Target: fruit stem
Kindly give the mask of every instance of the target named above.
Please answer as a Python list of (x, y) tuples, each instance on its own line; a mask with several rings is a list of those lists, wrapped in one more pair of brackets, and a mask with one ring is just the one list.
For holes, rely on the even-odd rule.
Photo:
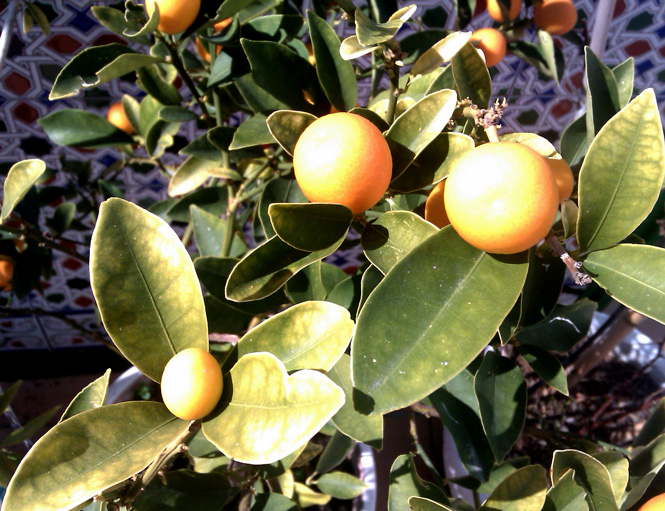
[(553, 254), (559, 257), (564, 263), (573, 277), (576, 284), (580, 286), (590, 284), (592, 281), (590, 277), (584, 272), (581, 269), (582, 264), (571, 257), (560, 243), (556, 236), (552, 235), (548, 235), (545, 239), (549, 246)]
[(354, 15), (356, 7), (351, 0), (336, 0), (336, 4), (345, 12), (345, 16), (349, 23), (355, 23), (355, 17)]
[(504, 109), (509, 105), (504, 98), (502, 102), (497, 99), (492, 107), (486, 109), (480, 109), (467, 98), (459, 102), (458, 107), (462, 107), (462, 116), (473, 119), (476, 125), (483, 128), (490, 142), (500, 142), (497, 129), (501, 127), (499, 122), (503, 114)]

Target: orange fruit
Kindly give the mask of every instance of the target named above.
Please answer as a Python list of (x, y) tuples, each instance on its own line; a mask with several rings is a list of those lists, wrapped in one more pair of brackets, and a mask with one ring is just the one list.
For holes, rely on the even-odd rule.
[[(210, 64), (210, 55), (207, 49), (207, 45), (205, 46), (197, 36), (195, 42), (197, 51), (202, 59), (203, 59)], [(213, 25), (215, 32), (219, 32), (231, 23), (232, 19), (229, 17)], [(217, 46), (216, 54), (219, 54), (222, 48), (221, 44)]]
[(135, 131), (125, 112), (122, 102), (117, 102), (111, 105), (107, 113), (107, 117), (108, 121), (119, 129), (125, 132), (130, 135)]
[(503, 23), (507, 21), (512, 21), (518, 16), (521, 9), (522, 4), (522, 0), (510, 0), (509, 3), (510, 6), (508, 19), (506, 20), (503, 15), (499, 4), (499, 0), (488, 0), (487, 5), (487, 10), (489, 14), (492, 19), (499, 23)]
[(640, 507), (638, 511), (665, 511), (665, 494), (661, 494), (655, 497), (654, 497), (648, 501), (641, 507)]
[(562, 35), (568, 32), (574, 28), (576, 24), (578, 15), (575, 7), (571, 0), (545, 0), (534, 7), (534, 21), (535, 25), (552, 35)]
[(368, 120), (356, 114), (341, 112), (323, 116), (308, 126), (297, 141), (293, 156), (295, 178), (306, 197), (312, 202), (338, 203), (349, 207), (356, 216), (373, 206), (382, 198), (388, 187), (392, 174), (392, 159), (389, 147), (380, 130)]
[(489, 253), (508, 254), (520, 252), (529, 248), (547, 235), (557, 214), (559, 193), (554, 176), (544, 157), (529, 147), (513, 142), (484, 144), (466, 152), (453, 164), (444, 192), (445, 208), (450, 222), (459, 235), (470, 244)]
[(176, 416), (185, 420), (201, 419), (213, 411), (221, 396), (223, 387), (223, 379), (221, 369), (215, 358), (208, 352), (199, 348), (190, 348), (182, 351), (173, 356), (166, 365), (161, 378), (161, 389), (163, 400), (168, 409)]
[(311, 42), (309, 43), (305, 43), (305, 46), (307, 50), (308, 54), (308, 61), (309, 61), (311, 65), (315, 66), (316, 64), (315, 56), (314, 56), (312, 43)]
[(444, 201), (444, 193), (446, 180), (443, 180), (436, 185), (431, 191), (425, 203), (425, 219), (439, 228), (443, 227), (450, 224), (446, 211)]
[(10, 291), (12, 288), (12, 281), (14, 265), (13, 260), (9, 258), (4, 258), (4, 256), (0, 256), (0, 276), (0, 291)]
[(574, 177), (571, 168), (563, 158), (559, 159), (554, 159), (548, 158), (546, 160), (555, 177), (559, 193), (559, 201), (560, 203), (570, 198), (574, 187)]
[(155, 4), (159, 5), (160, 19), (158, 29), (162, 32), (169, 34), (176, 34), (184, 31), (194, 22), (199, 12), (201, 0), (145, 0), (145, 6), (148, 16), (151, 16), (155, 8)]
[(471, 41), (475, 46), (483, 51), (487, 67), (491, 67), (497, 64), (502, 60), (506, 53), (506, 41), (504, 35), (496, 29), (492, 28), (482, 28), (472, 32)]

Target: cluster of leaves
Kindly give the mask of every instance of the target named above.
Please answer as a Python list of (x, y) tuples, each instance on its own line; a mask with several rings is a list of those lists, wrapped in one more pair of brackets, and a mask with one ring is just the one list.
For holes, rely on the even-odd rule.
[[(150, 163), (169, 178), (169, 198), (143, 209), (116, 196), (91, 211), (97, 219), (90, 249), (91, 283), (104, 325), (118, 350), (147, 376), (158, 382), (169, 358), (189, 346), (212, 350), (224, 371), (224, 393), (214, 413), (191, 424), (173, 417), (159, 402), (105, 403), (106, 379), (95, 381), (74, 400), (77, 412), (47, 433), (24, 458), (9, 486), (4, 511), (98, 509), (104, 504), (149, 510), (184, 502), (198, 508), (290, 509), (358, 495), (363, 486), (357, 478), (336, 469), (358, 441), (381, 448), (383, 414), (415, 405), (433, 408), (452, 435), (469, 476), (455, 482), (490, 495), (480, 510), (630, 510), (642, 497), (665, 461), (662, 405), (631, 448), (585, 443), (583, 450), (556, 451), (549, 471), (524, 459), (506, 459), (523, 428), (528, 396), (521, 363), (559, 393), (568, 394), (566, 375), (557, 355), (570, 351), (586, 334), (597, 303), (587, 298), (558, 306), (567, 266), (572, 259), (615, 299), (654, 319), (665, 323), (665, 250), (649, 244), (665, 172), (665, 150), (655, 94), (650, 89), (632, 99), (632, 60), (610, 69), (586, 50), (587, 113), (563, 132), (559, 154), (549, 141), (530, 133), (505, 134), (501, 139), (524, 143), (548, 158), (563, 156), (575, 170), (579, 186), (542, 246), (514, 256), (492, 256), (465, 243), (450, 226), (440, 230), (421, 217), (427, 192), (446, 177), (457, 156), (488, 140), (488, 132), (475, 122), (490, 107), (491, 79), (483, 60), (461, 31), (446, 35), (415, 57), (410, 73), (400, 76), (406, 50), (394, 37), (415, 9), (407, 6), (382, 21), (340, 1), (357, 34), (341, 42), (323, 13), (307, 12), (307, 21), (287, 5), (264, 1), (229, 0), (211, 10), (183, 35), (172, 37), (157, 32), (159, 9), (149, 18), (130, 0), (123, 11), (108, 7), (92, 8), (100, 23), (150, 51), (143, 53), (118, 43), (87, 49), (72, 59), (56, 79), (50, 97), (62, 98), (133, 72), (146, 95), (139, 101), (125, 95), (122, 105), (136, 134), (128, 135), (103, 118), (82, 110), (60, 109), (39, 121), (54, 142), (75, 147), (118, 147), (124, 155), (116, 166)], [(333, 108), (365, 116), (383, 132), (393, 157), (393, 178), (386, 197), (365, 214), (354, 217), (344, 205), (308, 203), (293, 178), (290, 155), (303, 129)], [(470, 505), (449, 498), (445, 484), (423, 483), (408, 455), (395, 460), (391, 475), (390, 508), (466, 510)], [(25, 222), (21, 208), (46, 170), (40, 161), (17, 163), (6, 178), (2, 218)], [(199, 121), (207, 130), (181, 150), (186, 160), (175, 169), (161, 162), (182, 122)], [(322, 260), (338, 249), (360, 244), (367, 263), (351, 276)], [(371, 97), (368, 107), (357, 107), (357, 80), (373, 75), (375, 84), (385, 72), (391, 87)], [(193, 31), (212, 49), (209, 65), (189, 50)], [(238, 334), (237, 345), (208, 344), (209, 333)], [(217, 35), (208, 27), (229, 16), (234, 21)], [(372, 53), (373, 68), (363, 70), (354, 58)], [(319, 431), (331, 438), (323, 451), (312, 439)], [(238, 128), (228, 125), (231, 113), (247, 114)], [(317, 66), (311, 65), (303, 38), (309, 36)], [(192, 96), (184, 99), (174, 81), (178, 75)], [(187, 225), (181, 240), (168, 223)], [(192, 234), (197, 248), (193, 258), (185, 249)], [(248, 251), (244, 229), (257, 246)]]

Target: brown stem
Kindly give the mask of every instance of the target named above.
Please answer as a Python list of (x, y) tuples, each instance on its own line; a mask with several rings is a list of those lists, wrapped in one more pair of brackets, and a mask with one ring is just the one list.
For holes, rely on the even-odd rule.
[(62, 246), (54, 240), (54, 238), (49, 235), (40, 232), (36, 229), (30, 226), (24, 224), (24, 226), (20, 228), (11, 227), (4, 225), (0, 225), (0, 230), (28, 238), (35, 239), (37, 242), (54, 250), (62, 252), (83, 262), (89, 264), (88, 258), (74, 250)]
[(573, 277), (577, 285), (586, 285), (592, 282), (591, 277), (581, 270), (581, 263), (573, 259), (566, 251), (555, 235), (549, 235), (544, 239), (549, 245), (552, 252), (562, 260)]

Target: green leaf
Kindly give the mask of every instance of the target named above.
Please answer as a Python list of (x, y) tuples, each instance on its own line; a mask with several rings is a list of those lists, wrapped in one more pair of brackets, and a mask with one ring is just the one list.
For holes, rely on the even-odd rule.
[(132, 507), (138, 511), (158, 511), (184, 509), (199, 509), (204, 510), (221, 509), (230, 497), (237, 493), (237, 489), (233, 488), (226, 477), (218, 473), (199, 473), (188, 470), (178, 470), (164, 473), (163, 477), (157, 478), (133, 501)]
[(633, 57), (630, 57), (620, 64), (611, 69), (617, 84), (618, 102), (619, 108), (623, 108), (629, 103), (633, 93), (634, 75), (634, 61)]
[(2, 508), (6, 511), (55, 511), (72, 509), (84, 503), (103, 490), (123, 481), (144, 469), (161, 451), (188, 428), (188, 422), (177, 419), (161, 403), (147, 402), (129, 402), (89, 410), (58, 424), (40, 439), (22, 461), (7, 490)]
[(564, 69), (563, 66), (563, 59), (557, 59), (557, 51), (558, 49), (554, 42), (551, 35), (546, 30), (538, 30), (538, 36), (541, 52), (550, 75), (553, 77), (558, 86), (561, 78), (562, 78)]
[(532, 346), (524, 344), (519, 347), (520, 354), (529, 365), (544, 381), (563, 394), (569, 396), (566, 373), (558, 359), (547, 351), (536, 346)]
[(325, 506), (330, 502), (331, 498), (330, 496), (316, 492), (303, 483), (295, 482), (294, 485), (294, 498), (298, 505), (302, 508), (313, 506)]
[(2, 206), (0, 217), (0, 222), (3, 222), (11, 214), (15, 207), (23, 198), (46, 170), (46, 165), (42, 160), (36, 159), (28, 159), (14, 164), (10, 169), (4, 182)]
[(616, 80), (612, 72), (593, 52), (588, 45), (585, 49), (585, 67), (587, 88), (586, 93), (587, 102), (586, 109), (586, 130), (589, 144), (602, 127), (620, 110), (618, 91)]
[(277, 357), (289, 372), (304, 369), (312, 369), (325, 372), (331, 369), (343, 354), (350, 341), (354, 325), (347, 310), (330, 302), (318, 301), (308, 301), (294, 306), (273, 316), (248, 332), (240, 340), (225, 362), (225, 368), (229, 368), (232, 363), (250, 353), (267, 352)]
[(344, 472), (335, 471), (325, 474), (317, 480), (316, 484), (322, 492), (328, 494), (334, 498), (347, 500), (355, 498), (361, 495), (367, 486), (363, 481), (352, 475)]
[(165, 105), (180, 105), (182, 100), (176, 87), (163, 78), (157, 65), (150, 65), (137, 70), (138, 86), (161, 103)]
[[(561, 51), (556, 45), (552, 45), (550, 41), (546, 41), (544, 46), (540, 40), (537, 44), (523, 40), (515, 40), (507, 42), (507, 50), (529, 64), (534, 67), (547, 78), (551, 78), (556, 80), (560, 80), (563, 70), (563, 56)], [(538, 30), (539, 34), (544, 31)]]
[(618, 502), (626, 489), (629, 478), (629, 461), (621, 453), (614, 451), (607, 451), (594, 454), (593, 457), (601, 462), (607, 468), (609, 472), (615, 499)]
[(116, 146), (122, 146), (133, 143), (133, 139), (123, 131), (116, 127), (104, 118), (87, 111), (72, 109), (61, 109), (39, 119), (38, 123), (52, 141), (58, 145), (89, 148), (96, 148)]
[(355, 73), (351, 63), (341, 57), (340, 50), (340, 42), (339, 38), (331, 26), (324, 20), (311, 11), (307, 9), (307, 18), (311, 42), (316, 63), (316, 70), (319, 81), (330, 103), (339, 111), (348, 111), (356, 106), (358, 93)]
[[(328, 294), (328, 290), (324, 286), (322, 275), (322, 261), (317, 261), (303, 269), (287, 282), (285, 289), (287, 296), (295, 303), (300, 303), (312, 300), (324, 300)], [(346, 273), (343, 277), (346, 278)]]
[(637, 450), (629, 464), (629, 472), (633, 483), (630, 490), (624, 494), (621, 503), (621, 511), (626, 511), (632, 508), (642, 497), (662, 468), (665, 464), (665, 435), (660, 435), (642, 449)]
[(212, 171), (221, 165), (219, 162), (200, 158), (196, 156), (189, 156), (180, 166), (171, 178), (168, 188), (168, 195), (172, 197), (179, 195), (184, 195), (196, 189), (205, 183), (210, 176)]
[[(665, 431), (665, 398), (662, 398), (651, 412), (649, 417), (640, 430), (640, 431), (633, 441), (632, 446), (633, 447), (645, 446)], [(0, 412), (3, 408), (0, 404)]]
[(112, 198), (101, 204), (99, 217), (91, 242), (91, 284), (106, 330), (122, 353), (145, 374), (155, 381), (159, 381), (166, 363), (178, 352), (191, 347), (207, 350), (208, 344), (205, 311), (199, 285), (190, 256), (173, 230), (160, 218), (123, 199)]
[(416, 470), (412, 455), (408, 454), (404, 454), (397, 457), (392, 466), (390, 472), (388, 511), (399, 511), (404, 510), (410, 496), (417, 496), (429, 499), (443, 504), (450, 505), (449, 500), (442, 489), (431, 483), (427, 482), (420, 478)]
[(365, 443), (380, 450), (383, 443), (383, 416), (379, 414), (371, 415), (364, 415), (355, 410), (353, 403), (353, 385), (351, 380), (350, 359), (349, 355), (343, 354), (332, 369), (327, 373), (328, 377), (344, 391), (346, 399), (344, 404), (332, 419), (335, 426), (347, 436), (359, 442)]
[(300, 250), (312, 252), (325, 249), (337, 243), (344, 238), (353, 219), (353, 214), (349, 208), (343, 205), (318, 203), (302, 204), (274, 203), (269, 206), (268, 211), (273, 228), (279, 238), (294, 248)]
[(504, 481), (513, 473), (529, 464), (529, 459), (528, 455), (523, 457), (508, 459), (501, 463), (496, 465), (491, 471), (489, 479), (485, 482), (477, 486), (477, 491), (480, 493), (491, 493)]
[(507, 141), (519, 143), (527, 146), (534, 150), (546, 158), (555, 158), (559, 156), (554, 146), (545, 138), (532, 133), (513, 133), (509, 134), (501, 135), (501, 141), (503, 142)]
[[(93, 14), (104, 27), (117, 34), (125, 37), (129, 37), (123, 32), (129, 28), (138, 28), (138, 23), (133, 21), (127, 21), (122, 10), (111, 7), (101, 6), (95, 6), (90, 7)], [(148, 45), (152, 42), (146, 37), (130, 38), (135, 42)]]
[(258, 113), (243, 122), (234, 133), (233, 140), (229, 146), (229, 150), (234, 150), (257, 146), (264, 144), (269, 144), (274, 143), (274, 139), (270, 131), (266, 122), (267, 119), (265, 115)]
[[(141, 101), (139, 105), (138, 118), (138, 132), (142, 137), (147, 138), (151, 129), (156, 123), (160, 122), (159, 113), (165, 106), (151, 96), (147, 95)], [(163, 125), (168, 123), (162, 121)]]
[(60, 72), (56, 78), (49, 96), (51, 101), (75, 95), (82, 88), (95, 87), (131, 72), (153, 63), (163, 61), (162, 57), (156, 57), (139, 53), (123, 44), (114, 43), (106, 45), (91, 47), (84, 50), (75, 56)]
[(372, 20), (360, 9), (356, 9), (354, 12), (357, 38), (359, 43), (363, 46), (375, 45), (385, 42), (394, 37), (403, 24), (403, 20), (397, 19), (383, 23), (377, 23)]
[(108, 369), (103, 375), (89, 384), (78, 393), (70, 403), (60, 419), (61, 422), (85, 411), (95, 408), (99, 408), (105, 404), (111, 370)]
[(482, 423), (496, 460), (501, 461), (512, 447), (523, 430), (526, 413), (527, 388), (520, 369), (513, 361), (493, 351), (488, 351), (485, 355), (482, 363), (476, 374), (474, 387), (479, 406)]
[(406, 193), (416, 191), (438, 182), (447, 177), (457, 158), (475, 146), (472, 138), (461, 133), (441, 133), (430, 143), (406, 169), (403, 174), (393, 181), (390, 185), (390, 189), (399, 192)]
[(312, 437), (336, 412), (344, 402), (344, 392), (319, 371), (305, 370), (299, 371), (289, 376), (283, 364), (273, 355), (266, 353), (251, 353), (241, 358), (225, 376), (223, 394), (217, 408), (203, 424), (204, 435), (227, 456), (243, 463), (258, 464), (272, 463), (288, 455)]
[[(208, 132), (194, 139), (186, 146), (179, 151), (179, 154), (187, 155), (218, 162), (221, 162), (222, 156), (221, 150), (209, 141)], [(165, 110), (178, 107), (164, 107), (160, 112), (160, 119), (162, 116), (162, 112)]]
[(423, 150), (431, 142), (437, 137), (449, 121), (455, 109), (457, 99), (456, 92), (449, 90), (442, 90), (426, 96), (412, 106), (394, 122), (385, 136), (391, 151), (393, 162), (393, 179), (401, 175)]
[(586, 491), (590, 504), (590, 508), (596, 511), (618, 511), (618, 507), (613, 493), (610, 475), (608, 470), (602, 463), (591, 456), (582, 452), (573, 450), (561, 450), (554, 453), (551, 470), (552, 482), (555, 486), (568, 468), (574, 471), (573, 477), (576, 483)]
[[(468, 245), (450, 227), (446, 227), (421, 243), (390, 271), (368, 299), (360, 313), (352, 346), (353, 382), (366, 401), (362, 405), (356, 400), (356, 408), (365, 413), (385, 412), (404, 407), (422, 398), (451, 379), (476, 357), (492, 338), (517, 299), (525, 279), (528, 267), (526, 253), (505, 258), (489, 255)], [(461, 345), (459, 339), (467, 340)]]
[(277, 178), (269, 182), (264, 190), (259, 201), (258, 208), (258, 214), (264, 231), (267, 237), (276, 236), (268, 213), (270, 204), (275, 203), (307, 203), (308, 201), (300, 189), (297, 183), (294, 179), (289, 179)]
[(459, 99), (468, 98), (480, 108), (488, 108), (491, 91), (491, 81), (488, 69), (482, 58), (471, 43), (467, 43), (452, 59), (452, 71), (456, 85)]
[[(221, 253), (226, 226), (226, 221), (217, 216), (209, 213), (195, 205), (191, 205), (190, 210), (195, 240), (201, 256), (219, 256)], [(246, 243), (238, 233), (234, 233), (230, 250), (229, 257), (237, 257), (243, 254), (247, 251)]]
[(590, 146), (579, 175), (579, 218), (577, 228), (577, 236), (581, 251), (595, 251), (614, 245), (628, 236), (647, 216), (657, 200), (665, 172), (665, 150), (658, 106), (652, 89), (647, 89), (604, 125)]
[(123, 31), (123, 35), (130, 38), (139, 37), (144, 37), (148, 36), (156, 31), (158, 27), (160, 20), (160, 16), (159, 3), (155, 3), (153, 12), (145, 25), (137, 30), (128, 27), (128, 28)]
[(548, 484), (545, 468), (537, 465), (529, 465), (518, 470), (506, 478), (492, 493), (478, 511), (540, 511), (545, 501)]
[(663, 271), (665, 267), (665, 249), (646, 245), (621, 244), (606, 250), (591, 253), (584, 262), (584, 268), (594, 280), (604, 288), (612, 297), (637, 311), (662, 323), (665, 322), (665, 283)]
[(571, 472), (569, 471), (560, 479), (558, 483), (551, 488), (547, 495), (543, 511), (589, 511), (589, 506), (586, 500), (586, 494), (583, 488), (578, 485), (574, 480)]
[(549, 249), (549, 247), (538, 248), (532, 247), (529, 252), (529, 270), (525, 284), (522, 291), (520, 325), (527, 326), (540, 322), (552, 312), (560, 296), (566, 273), (566, 267)]
[(185, 196), (176, 202), (168, 209), (166, 213), (170, 220), (187, 223), (191, 221), (190, 209), (191, 205), (195, 205), (209, 213), (218, 216), (226, 212), (227, 204), (227, 191), (226, 187), (220, 186), (212, 186), (203, 188)]
[(288, 110), (281, 110), (271, 114), (267, 119), (267, 125), (272, 136), (288, 154), (293, 155), (294, 150), (298, 139), (304, 130), (317, 119), (315, 116), (306, 112), (300, 112)]
[(22, 380), (18, 380), (14, 383), (1, 394), (0, 395), (0, 414), (4, 414), (7, 408), (10, 404), (22, 384)]
[(583, 115), (574, 121), (566, 127), (562, 134), (559, 145), (561, 155), (572, 167), (580, 163), (588, 151), (589, 143), (587, 138), (586, 123), (586, 117)]
[(438, 232), (437, 228), (414, 213), (405, 211), (391, 211), (382, 215), (374, 222), (366, 226), (361, 237), (361, 244), (365, 255), (384, 275), (400, 261), (406, 257), (411, 251), (426, 239)]
[(32, 437), (45, 427), (50, 420), (60, 408), (60, 404), (44, 412), (23, 425), (21, 428), (14, 430), (4, 438), (0, 445), (4, 447), (10, 447), (19, 444)]
[(471, 476), (481, 481), (486, 481), (490, 476), (490, 472), (495, 463), (491, 447), (483, 429), (480, 417), (480, 411), (474, 388), (474, 376), (467, 369), (463, 369), (460, 373), (440, 388), (433, 392), (428, 398), (437, 411), (445, 426), (451, 434), (458, 454), (462, 463)]
[(435, 44), (421, 55), (414, 64), (410, 72), (412, 76), (429, 74), (435, 71), (442, 65), (451, 61), (456, 54), (469, 42), (471, 36), (471, 32), (455, 32), (446, 36)]
[(337, 467), (345, 461), (355, 446), (356, 442), (339, 431), (335, 431), (330, 440), (321, 454), (316, 466), (314, 475), (327, 473)]
[(342, 238), (336, 244), (324, 250), (313, 252), (307, 252), (296, 249), (285, 243), (278, 237), (274, 236), (244, 257), (236, 266), (229, 276), (226, 287), (226, 297), (234, 301), (258, 300), (275, 292), (296, 273), (306, 266), (331, 254), (342, 244)]
[(408, 505), (412, 511), (456, 511), (456, 508), (444, 505), (422, 497), (413, 496), (408, 498)]
[(357, 36), (353, 35), (346, 38), (342, 41), (340, 48), (340, 54), (344, 60), (351, 60), (370, 53), (379, 48), (379, 47), (375, 45), (365, 46), (360, 43)]
[(34, 18), (43, 34), (47, 37), (49, 37), (50, 33), (49, 21), (42, 9), (38, 5), (33, 3), (26, 4), (29, 9), (32, 16)]
[[(299, 511), (300, 509), (296, 503), (290, 499), (277, 493), (260, 493), (256, 495), (254, 505), (249, 509), (252, 511)], [(227, 3), (226, 1), (223, 6)]]
[(548, 351), (556, 351), (562, 353), (569, 351), (586, 335), (598, 304), (588, 299), (582, 299), (571, 305), (557, 305), (549, 315), (542, 321), (520, 331), (517, 335), (517, 341), (521, 344), (536, 346)]

